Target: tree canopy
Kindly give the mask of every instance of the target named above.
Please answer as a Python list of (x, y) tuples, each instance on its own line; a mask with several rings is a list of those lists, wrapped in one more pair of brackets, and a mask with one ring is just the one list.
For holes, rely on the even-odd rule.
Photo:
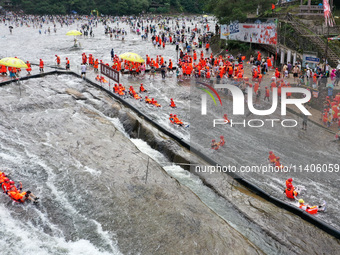
[(275, 0), (201, 0), (57, 0), (59, 1), (51, 0), (12, 0), (12, 3), (22, 9), (27, 13), (36, 14), (70, 14), (72, 10), (80, 14), (90, 14), (91, 10), (97, 10), (100, 14), (109, 15), (136, 15), (147, 12), (156, 13), (203, 13), (203, 11), (208, 12), (215, 15), (221, 24), (229, 23), (231, 21), (237, 20), (242, 23), (249, 15), (256, 15), (258, 9), (259, 13), (272, 9), (271, 8), (271, 4), (277, 1)]
[(131, 15), (149, 12), (156, 13), (168, 13), (173, 12), (177, 13), (181, 12), (192, 13), (201, 13), (203, 9), (205, 1), (201, 0), (127, 0), (57, 0), (59, 1), (51, 0), (12, 0), (13, 4), (23, 9), (26, 13), (37, 14), (68, 14), (72, 11), (75, 11), (80, 14), (90, 14), (91, 10), (98, 10), (99, 14), (112, 15)]
[(239, 22), (243, 22), (251, 15), (257, 15), (257, 9), (259, 14), (271, 9), (272, 3), (278, 2), (274, 0), (214, 0), (207, 0), (207, 3), (205, 7), (206, 10), (214, 14), (218, 19), (220, 24), (226, 24), (232, 21), (238, 20)]

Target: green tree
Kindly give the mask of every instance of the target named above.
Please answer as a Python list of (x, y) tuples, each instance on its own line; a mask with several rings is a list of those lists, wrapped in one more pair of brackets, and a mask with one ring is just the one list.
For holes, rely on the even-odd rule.
[(257, 10), (259, 11), (259, 14), (271, 8), (271, 4), (277, 1), (273, 0), (251, 0), (253, 1), (245, 0), (207, 0), (207, 5), (205, 6), (205, 10), (213, 13), (218, 19), (220, 24), (225, 24), (231, 21), (237, 20), (240, 22), (244, 22), (249, 14), (256, 14)]

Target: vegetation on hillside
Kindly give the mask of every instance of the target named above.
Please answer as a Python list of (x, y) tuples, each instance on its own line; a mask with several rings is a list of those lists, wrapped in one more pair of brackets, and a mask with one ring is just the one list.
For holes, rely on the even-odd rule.
[(59, 1), (51, 0), (12, 0), (14, 6), (17, 6), (23, 9), (26, 13), (39, 14), (68, 14), (74, 11), (80, 14), (90, 14), (91, 10), (97, 10), (100, 14), (111, 15), (131, 15), (149, 12), (154, 13), (184, 12), (189, 13), (202, 13), (204, 2), (203, 0), (57, 0)]
[(244, 22), (249, 15), (253, 15), (260, 14), (268, 10), (271, 10), (272, 3), (276, 3), (278, 0), (250, 0), (252, 1), (246, 0), (207, 0), (206, 10), (213, 13), (218, 19), (220, 24), (226, 24), (232, 21), (237, 20), (240, 22)]

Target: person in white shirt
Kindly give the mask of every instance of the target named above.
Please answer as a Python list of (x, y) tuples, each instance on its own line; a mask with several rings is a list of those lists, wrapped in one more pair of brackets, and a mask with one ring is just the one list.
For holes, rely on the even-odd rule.
[(84, 77), (86, 77), (86, 71), (87, 67), (86, 64), (81, 64), (80, 69), (81, 67), (81, 75), (82, 79)]

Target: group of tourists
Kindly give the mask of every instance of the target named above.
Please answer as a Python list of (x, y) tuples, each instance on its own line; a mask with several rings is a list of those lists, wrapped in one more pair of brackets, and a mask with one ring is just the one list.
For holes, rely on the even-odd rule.
[(323, 111), (321, 114), (322, 121), (325, 126), (330, 127), (334, 124), (340, 129), (340, 91), (338, 94), (333, 97), (334, 96), (326, 96), (326, 98), (323, 105)]
[(0, 171), (0, 184), (3, 191), (3, 193), (7, 194), (13, 201), (20, 203), (24, 203), (27, 199), (33, 202), (33, 203), (37, 203), (39, 198), (34, 195), (31, 191), (22, 191), (22, 184), (20, 181), (17, 187), (14, 181), (10, 180), (7, 175), (3, 172)]
[[(298, 199), (299, 204), (299, 208), (305, 211), (310, 214), (315, 214), (319, 212), (325, 212), (326, 210), (326, 202), (324, 202), (320, 205), (311, 206), (305, 203), (303, 199), (299, 198), (301, 199)], [(299, 196), (299, 191), (295, 188), (293, 184), (292, 185), (293, 180), (292, 178), (288, 178), (285, 183), (286, 184), (286, 188), (284, 192), (287, 198), (294, 200)]]

